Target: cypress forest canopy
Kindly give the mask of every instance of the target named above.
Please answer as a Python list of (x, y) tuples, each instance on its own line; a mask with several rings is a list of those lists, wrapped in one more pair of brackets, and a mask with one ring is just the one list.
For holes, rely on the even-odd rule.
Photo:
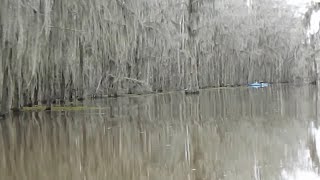
[(314, 35), (312, 41), (308, 42), (306, 34), (308, 27), (302, 18), (295, 16), (294, 8), (282, 1), (251, 0), (248, 7), (247, 1), (227, 0), (112, 0), (105, 1), (100, 0), (1, 0), (0, 13), (0, 69), (1, 113), (7, 113), (10, 108), (18, 110), (23, 106), (32, 106), (40, 103), (49, 106), (57, 100), (62, 101), (76, 99), (80, 100), (89, 96), (115, 96), (131, 93), (137, 94), (186, 89), (190, 92), (197, 92), (199, 88), (243, 85), (256, 80), (271, 82), (313, 81), (318, 79), (316, 55), (318, 35)]

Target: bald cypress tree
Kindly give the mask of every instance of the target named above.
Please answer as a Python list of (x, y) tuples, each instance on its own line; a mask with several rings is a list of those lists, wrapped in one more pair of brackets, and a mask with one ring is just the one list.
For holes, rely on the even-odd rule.
[[(319, 56), (317, 47), (319, 47), (319, 31), (317, 32), (310, 32), (312, 33), (308, 34), (309, 38), (309, 44), (311, 48), (312, 52), (313, 51), (309, 57), (306, 58), (309, 58), (313, 65), (313, 73), (312, 82), (313, 84), (317, 84), (319, 79), (318, 64), (319, 63), (317, 59), (320, 59), (316, 57)], [(314, 13), (320, 10), (320, 3), (316, 2), (312, 4), (312, 5), (305, 14), (304, 19), (304, 25), (306, 29), (310, 29), (311, 27), (311, 19)], [(319, 23), (320, 25), (320, 22), (318, 22)]]
[(187, 50), (188, 54), (187, 59), (187, 71), (186, 69), (187, 75), (187, 85), (186, 94), (191, 94), (200, 92), (199, 91), (198, 68), (199, 60), (199, 46), (198, 33), (199, 29), (200, 17), (199, 10), (202, 3), (202, 0), (189, 0), (188, 5), (188, 33)]
[(304, 36), (298, 19), (293, 18), (293, 12), (281, 10), (284, 6), (277, 8), (279, 1), (273, 0), (267, 2), (262, 0), (255, 0), (254, 5), (249, 7), (253, 10), (248, 12), (247, 2), (252, 5), (252, 1), (224, 0), (170, 0), (166, 1), (154, 0), (111, 1), (93, 0), (89, 1), (79, 0), (58, 1), (54, 0), (32, 0), (28, 1), (12, 0), (1, 0), (0, 36), (1, 44), (1, 61), (0, 82), (2, 101), (1, 112), (7, 112), (9, 107), (19, 109), (21, 105), (43, 104), (49, 107), (56, 102), (63, 102), (67, 96), (72, 100), (76, 99), (83, 100), (87, 95), (114, 96), (130, 93), (137, 94), (185, 89), (187, 93), (198, 93), (200, 88), (225, 86), (230, 85), (243, 85), (255, 79), (272, 82), (286, 82), (291, 80), (293, 76), (301, 76), (309, 63), (302, 58), (300, 44)]

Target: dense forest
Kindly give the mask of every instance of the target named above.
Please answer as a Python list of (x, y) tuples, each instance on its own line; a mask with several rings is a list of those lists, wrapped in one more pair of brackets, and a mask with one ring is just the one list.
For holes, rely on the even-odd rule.
[(0, 77), (1, 111), (4, 115), (11, 109), (17, 111), (24, 106), (32, 106), (38, 104), (50, 105), (76, 99), (80, 101), (87, 97), (116, 96), (124, 94), (138, 94), (176, 90), (185, 90), (190, 93), (198, 92), (199, 88), (243, 85), (255, 81), (262, 81), (274, 83), (300, 81), (316, 81), (318, 74), (316, 57), (318, 36), (314, 35), (309, 39), (306, 34), (311, 13), (319, 7), (312, 7), (304, 17), (297, 16), (294, 8), (281, 1), (273, 0), (269, 1), (261, 0), (248, 1), (228, 0), (90, 0), (0, 0), (0, 59)]

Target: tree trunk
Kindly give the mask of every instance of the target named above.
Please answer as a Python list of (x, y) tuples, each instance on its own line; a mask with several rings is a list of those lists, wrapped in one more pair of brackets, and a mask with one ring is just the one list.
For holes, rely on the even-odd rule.
[(69, 87), (69, 101), (73, 101), (74, 97), (74, 89), (73, 76), (71, 72), (70, 71), (69, 78), (69, 85), (68, 83)]
[[(318, 82), (318, 70), (316, 58), (316, 54), (315, 54), (311, 56), (311, 60), (313, 61), (313, 65), (314, 73), (312, 83), (317, 84)], [(310, 44), (313, 51), (315, 52), (316, 48), (316, 43), (317, 43), (316, 39), (316, 35), (311, 35), (310, 40)]]
[(199, 14), (199, 9), (201, 2), (202, 4), (201, 0), (189, 0), (188, 9), (189, 20), (188, 25), (188, 52), (189, 52), (187, 68), (187, 82), (188, 82), (186, 91), (185, 92), (186, 94), (190, 94), (199, 93), (198, 71), (197, 61), (198, 55), (198, 43), (197, 39), (198, 29), (200, 19)]
[(62, 56), (60, 64), (60, 103), (63, 104), (65, 103), (66, 86), (66, 82), (65, 75), (66, 69), (67, 63), (66, 65), (67, 57), (66, 59), (67, 50), (66, 43), (62, 43)]
[(79, 39), (79, 49), (80, 53), (79, 58), (80, 62), (79, 62), (80, 67), (79, 78), (78, 89), (79, 87), (78, 92), (78, 100), (80, 101), (84, 100), (84, 76), (83, 72), (84, 66), (84, 51), (82, 41), (83, 40)]
[(21, 109), (20, 98), (21, 100), (20, 95), (20, 91), (19, 80), (20, 78), (15, 77), (14, 82), (13, 98), (12, 106), (12, 110), (15, 112), (19, 112)]
[(20, 92), (21, 88), (20, 87), (21, 75), (21, 71), (19, 59), (17, 59), (17, 44), (15, 44), (13, 49), (10, 51), (14, 51), (12, 52), (12, 56), (10, 59), (10, 63), (11, 75), (14, 89), (13, 87), (12, 107), (11, 105), (11, 107), (12, 111), (17, 112), (19, 112), (21, 109), (21, 97)]
[[(10, 69), (9, 62), (11, 61), (12, 55), (12, 49), (9, 49), (9, 43), (7, 42), (6, 41), (2, 56), (3, 77), (2, 88), (3, 86), (2, 93), (1, 112), (0, 114), (5, 115), (9, 113), (9, 109), (10, 105), (9, 99), (10, 93), (9, 95), (11, 84), (10, 77)], [(9, 56), (7, 56), (7, 55), (9, 51)]]

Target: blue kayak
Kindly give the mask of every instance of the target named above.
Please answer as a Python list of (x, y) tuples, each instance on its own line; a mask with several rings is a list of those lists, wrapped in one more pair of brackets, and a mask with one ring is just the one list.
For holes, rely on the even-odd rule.
[(254, 83), (248, 84), (249, 87), (260, 88), (264, 87), (268, 87), (270, 85), (267, 83), (262, 83), (256, 82)]

